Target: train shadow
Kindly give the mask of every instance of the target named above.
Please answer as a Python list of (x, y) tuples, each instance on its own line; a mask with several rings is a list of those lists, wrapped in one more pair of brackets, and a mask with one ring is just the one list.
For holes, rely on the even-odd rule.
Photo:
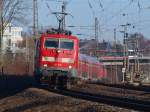
[(6, 74), (4, 75), (0, 75), (0, 99), (10, 96), (11, 96), (17, 93), (22, 91), (23, 90), (27, 88), (32, 87), (35, 85), (35, 81), (33, 77), (28, 75), (20, 75), (22, 76), (18, 75)]

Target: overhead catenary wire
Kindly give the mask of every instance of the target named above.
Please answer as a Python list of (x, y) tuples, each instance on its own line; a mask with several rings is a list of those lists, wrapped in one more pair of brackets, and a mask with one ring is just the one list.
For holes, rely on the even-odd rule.
[(94, 18), (95, 16), (95, 12), (91, 3), (90, 0), (88, 0), (88, 4), (92, 12), (93, 16)]
[(126, 5), (117, 12), (111, 16), (111, 17), (106, 20), (104, 24), (107, 25), (109, 22), (110, 24), (110, 20), (111, 21), (116, 17), (120, 15), (121, 13), (122, 12), (130, 6), (131, 6), (132, 2)]
[[(141, 29), (144, 29), (144, 28), (138, 28), (139, 26), (144, 26), (144, 25), (140, 25), (140, 24), (148, 22), (148, 20), (146, 21), (146, 20), (143, 20), (143, 21), (141, 20), (141, 14), (139, 18), (140, 18), (140, 21), (137, 22), (133, 22), (133, 23), (131, 22), (132, 25), (132, 24), (135, 30), (136, 28), (138, 28), (140, 32)], [(143, 6), (141, 4), (139, 0), (138, 1), (131, 1), (130, 3), (137, 2), (137, 6), (138, 6), (138, 13), (142, 13)], [(108, 21), (108, 22), (104, 22), (104, 24), (103, 25), (106, 25), (105, 27), (108, 27), (107, 24), (111, 23), (111, 21)], [(124, 12), (122, 10), (119, 13)], [(112, 16), (114, 18), (115, 16)], [(111, 18), (110, 20), (112, 20)], [(111, 27), (113, 26), (111, 25)], [(115, 26), (113, 27), (114, 28)], [(131, 5), (131, 4), (130, 4)], [(106, 24), (105, 24), (106, 23)], [(102, 26), (102, 25), (101, 25)], [(118, 27), (118, 26), (117, 26)], [(145, 28), (146, 29), (146, 28)]]
[[(121, 13), (122, 12), (132, 5), (134, 2), (134, 0), (132, 0), (128, 3), (130, 4), (125, 5), (124, 7), (119, 10), (119, 12), (117, 12), (114, 14), (104, 22), (104, 25), (106, 25), (111, 22), (114, 18), (120, 15)], [(140, 11), (142, 10), (142, 8), (140, 2), (138, 1), (137, 5)]]
[[(132, 5), (134, 5), (134, 10), (137, 6), (138, 11), (135, 12), (136, 15), (140, 9), (141, 13), (142, 13), (144, 5), (143, 6), (142, 1), (138, 0), (127, 0), (127, 3), (126, 1), (124, 5), (123, 3), (119, 1), (117, 1), (111, 0), (106, 2), (109, 4), (104, 4), (107, 3), (103, 0), (93, 0), (95, 1), (89, 0), (85, 0), (87, 1), (81, 1), (85, 3), (85, 2), (89, 4), (88, 5), (91, 11), (93, 16), (97, 15), (97, 17), (100, 15), (97, 9), (100, 9), (102, 12), (102, 8), (104, 9), (102, 14), (106, 14), (107, 13), (107, 14), (108, 15), (101, 15), (100, 20), (101, 18), (101, 27), (102, 31), (100, 32), (105, 31), (112, 31), (113, 28), (119, 28), (119, 24), (117, 24), (117, 22), (112, 23), (113, 20), (114, 22), (114, 18), (115, 19), (119, 16), (121, 17), (122, 12), (123, 13), (127, 13), (130, 17), (134, 15), (130, 14), (129, 14), (130, 13), (127, 9), (131, 8)], [(120, 3), (122, 7), (118, 8), (120, 9), (118, 10), (113, 13), (108, 13), (107, 12), (107, 10), (112, 10), (108, 7), (111, 7), (112, 3), (114, 4), (118, 2), (120, 2)], [(135, 29), (140, 27), (140, 25), (141, 24), (142, 24), (141, 27), (144, 27), (144, 23), (147, 23), (143, 20), (142, 19), (140, 24), (138, 23), (139, 22), (135, 23), (134, 21), (130, 22), (134, 27), (135, 25)], [(61, 0), (44, 0), (47, 1), (51, 1), (58, 2)], [(80, 28), (83, 30), (90, 30), (90, 28)], [(77, 0), (75, 0), (66, 0), (69, 2), (73, 2)], [(109, 17), (105, 19), (106, 16), (107, 16)], [(76, 5), (78, 4), (73, 4)], [(79, 28), (74, 28), (77, 29)], [(129, 20), (129, 17), (128, 18)], [(113, 25), (110, 25), (111, 24)]]

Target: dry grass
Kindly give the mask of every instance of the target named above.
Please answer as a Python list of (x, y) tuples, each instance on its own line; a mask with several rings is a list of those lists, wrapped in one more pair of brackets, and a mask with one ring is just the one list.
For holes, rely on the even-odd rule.
[(1, 72), (2, 73), (8, 75), (8, 74), (19, 75), (26, 75), (24, 74), (32, 75), (33, 73), (33, 61), (31, 60), (32, 61), (27, 61), (26, 55), (25, 53), (21, 53), (14, 56), (12, 55), (14, 54), (9, 54), (11, 53), (7, 54), (6, 53), (3, 57), (3, 60), (0, 68)]

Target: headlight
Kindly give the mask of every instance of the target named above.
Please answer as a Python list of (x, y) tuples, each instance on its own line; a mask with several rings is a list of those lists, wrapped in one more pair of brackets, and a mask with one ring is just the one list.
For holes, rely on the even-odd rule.
[(69, 69), (72, 69), (72, 66), (69, 66)]
[(53, 57), (44, 57), (43, 55), (42, 60), (43, 61), (54, 62), (55, 60), (55, 58)]
[(44, 63), (44, 67), (47, 67), (49, 65), (45, 64)]
[(74, 59), (70, 58), (62, 58), (62, 62), (65, 63), (74, 63)]

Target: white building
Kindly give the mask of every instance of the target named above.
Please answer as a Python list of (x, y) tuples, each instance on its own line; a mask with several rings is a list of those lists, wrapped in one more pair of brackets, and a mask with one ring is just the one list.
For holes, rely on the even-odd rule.
[(21, 34), (23, 30), (21, 27), (15, 27), (10, 24), (6, 27), (6, 28), (3, 35), (2, 42), (2, 51), (5, 52), (6, 52), (7, 49), (9, 49), (13, 52), (17, 52), (15, 51), (19, 49), (18, 45), (20, 41), (21, 42), (23, 39)]

